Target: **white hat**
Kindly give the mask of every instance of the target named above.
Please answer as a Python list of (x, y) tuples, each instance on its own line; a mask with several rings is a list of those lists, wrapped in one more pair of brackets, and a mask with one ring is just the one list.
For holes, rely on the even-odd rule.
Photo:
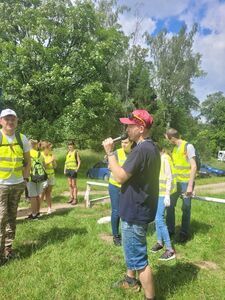
[(13, 116), (17, 117), (16, 112), (10, 109), (5, 109), (1, 111), (0, 118), (5, 117), (9, 115), (13, 115)]

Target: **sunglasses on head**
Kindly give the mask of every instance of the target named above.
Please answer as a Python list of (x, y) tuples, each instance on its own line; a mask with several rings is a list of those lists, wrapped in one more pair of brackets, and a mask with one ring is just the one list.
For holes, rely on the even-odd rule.
[(139, 121), (145, 126), (146, 126), (146, 122), (141, 118), (133, 113), (132, 113), (128, 115), (128, 117), (130, 120), (134, 120), (135, 119)]

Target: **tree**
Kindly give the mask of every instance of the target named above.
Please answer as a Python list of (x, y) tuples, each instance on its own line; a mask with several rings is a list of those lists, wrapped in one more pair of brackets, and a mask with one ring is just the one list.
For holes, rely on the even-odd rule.
[(151, 77), (152, 79), (153, 87), (156, 91), (159, 101), (161, 101), (165, 107), (165, 113), (163, 116), (165, 125), (171, 126), (171, 124), (177, 124), (177, 112), (183, 112), (179, 119), (183, 118), (184, 114), (189, 113), (192, 108), (196, 109), (198, 106), (198, 99), (193, 96), (193, 92), (191, 88), (191, 85), (194, 78), (202, 76), (203, 72), (200, 68), (200, 59), (201, 57), (199, 53), (194, 54), (192, 49), (194, 36), (197, 30), (197, 26), (195, 24), (189, 34), (184, 26), (177, 35), (170, 37), (165, 30), (161, 32), (156, 36), (147, 35), (147, 41), (149, 48), (152, 61)]

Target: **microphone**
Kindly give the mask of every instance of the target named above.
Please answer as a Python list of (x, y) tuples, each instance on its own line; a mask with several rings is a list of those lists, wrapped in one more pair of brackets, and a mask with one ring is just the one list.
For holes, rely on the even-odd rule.
[(113, 139), (113, 141), (114, 143), (119, 142), (122, 140), (124, 140), (128, 138), (128, 134), (127, 133), (123, 133), (122, 135), (118, 137)]

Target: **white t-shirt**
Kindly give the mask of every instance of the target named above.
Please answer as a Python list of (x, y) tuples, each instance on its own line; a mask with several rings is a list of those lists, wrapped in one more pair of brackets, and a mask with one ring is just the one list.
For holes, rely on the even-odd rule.
[[(10, 185), (22, 183), (24, 181), (23, 176), (19, 177), (19, 178), (14, 175), (11, 175), (9, 178), (5, 179), (0, 179), (0, 184), (5, 185)], [(28, 140), (24, 134), (21, 139), (22, 139), (23, 147), (23, 152), (25, 153), (30, 151), (30, 146)], [(12, 143), (15, 137), (15, 133), (14, 135), (10, 136), (5, 135), (7, 139), (8, 143)]]

